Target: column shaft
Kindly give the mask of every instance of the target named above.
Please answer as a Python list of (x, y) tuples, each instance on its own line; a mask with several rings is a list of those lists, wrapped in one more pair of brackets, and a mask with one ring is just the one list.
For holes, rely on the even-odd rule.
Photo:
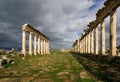
[(95, 49), (94, 47), (95, 54), (98, 54), (98, 27), (96, 27), (95, 30), (95, 41), (94, 39), (95, 45)]
[(93, 32), (95, 31), (91, 31), (91, 52), (93, 55), (94, 51), (94, 44), (93, 43), (94, 41), (93, 36)]
[(112, 11), (114, 12), (111, 12), (110, 17), (110, 54), (111, 56), (115, 56), (116, 54), (116, 11)]
[(90, 53), (90, 33), (86, 36), (88, 36), (88, 53)]
[(100, 51), (102, 55), (105, 55), (105, 22), (103, 20), (101, 23), (100, 31), (101, 30), (100, 34), (101, 36), (100, 41), (101, 39), (100, 46)]
[(30, 31), (29, 38), (29, 54), (32, 55), (32, 33)]
[(90, 32), (90, 53), (92, 53), (92, 32)]
[(23, 29), (22, 36), (22, 52), (25, 57), (26, 55), (26, 34), (24, 30)]
[(50, 49), (49, 46), (49, 40), (48, 43), (48, 55), (50, 53), (49, 50)]
[(43, 39), (41, 37), (41, 54), (43, 54)]
[(40, 54), (40, 35), (38, 38), (38, 54)]
[(85, 51), (87, 54), (87, 36), (85, 36), (85, 42), (86, 46), (85, 44), (86, 48), (86, 51)]
[(35, 34), (34, 39), (34, 55), (37, 55), (37, 51), (36, 40), (37, 36)]
[(79, 39), (77, 40), (78, 44), (77, 42), (78, 50), (77, 52), (79, 53)]

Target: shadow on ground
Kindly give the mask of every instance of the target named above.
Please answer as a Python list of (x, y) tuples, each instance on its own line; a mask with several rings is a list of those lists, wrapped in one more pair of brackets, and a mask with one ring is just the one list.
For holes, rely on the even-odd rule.
[(97, 55), (90, 54), (86, 54), (72, 53), (72, 56), (76, 58), (80, 64), (82, 64), (85, 69), (92, 75), (99, 80), (105, 82), (120, 82), (120, 57), (118, 57), (110, 58), (109, 56)]

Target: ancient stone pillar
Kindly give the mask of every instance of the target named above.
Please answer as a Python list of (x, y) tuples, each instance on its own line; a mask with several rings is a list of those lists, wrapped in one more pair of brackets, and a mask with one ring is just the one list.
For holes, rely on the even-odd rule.
[(86, 49), (85, 42), (85, 37), (83, 38), (84, 46), (84, 54), (85, 52), (85, 47)]
[(80, 44), (80, 40), (78, 40), (79, 42), (79, 54), (81, 50)]
[(91, 52), (93, 55), (94, 51), (94, 42), (93, 44), (94, 40), (93, 33), (95, 31), (91, 31)]
[(37, 36), (35, 34), (34, 39), (34, 55), (37, 55), (37, 51), (36, 40)]
[(46, 41), (46, 52), (48, 55), (48, 41)]
[(82, 41), (83, 45), (83, 53), (85, 53), (85, 43), (84, 45), (85, 42), (83, 37)]
[(48, 43), (47, 47), (48, 51), (47, 49), (48, 53), (47, 51), (48, 55), (50, 53), (49, 50), (49, 41), (46, 42), (48, 42), (47, 45)]
[(83, 40), (84, 52), (85, 54), (85, 38), (84, 36)]
[(90, 32), (90, 53), (92, 53), (92, 32)]
[(97, 54), (98, 54), (98, 27), (96, 27), (95, 30), (95, 41), (94, 39), (95, 44), (94, 53)]
[(82, 54), (83, 52), (83, 47), (84, 49), (83, 44), (83, 38), (81, 41), (81, 46), (82, 44), (81, 48), (82, 46), (81, 50), (82, 48)]
[(115, 56), (116, 54), (116, 11), (112, 11), (110, 14), (110, 54), (111, 56)]
[(100, 51), (102, 55), (105, 55), (105, 22), (103, 20), (100, 25), (101, 25), (100, 28), (100, 38), (101, 36), (100, 41)]
[(85, 47), (86, 45), (85, 53), (87, 53), (87, 36), (85, 36)]
[(44, 54), (46, 54), (46, 40), (44, 38)]
[(41, 54), (43, 54), (43, 40), (42, 37), (40, 43), (41, 41)]
[(47, 41), (45, 39), (45, 55), (47, 52)]
[(81, 44), (79, 39), (79, 53), (81, 53)]
[(86, 36), (88, 36), (88, 53), (90, 53), (90, 33)]
[(32, 55), (32, 33), (30, 31), (29, 36), (29, 54)]
[(22, 35), (22, 52), (25, 57), (26, 55), (26, 34), (25, 30), (23, 30)]
[(42, 41), (43, 49), (43, 54), (45, 54), (45, 41), (46, 40), (42, 39), (43, 43)]
[(86, 34), (86, 53), (88, 53), (88, 36)]
[(40, 54), (40, 35), (38, 38), (38, 54)]
[(85, 53), (85, 38), (83, 38), (83, 53)]
[(79, 53), (79, 40), (77, 40), (77, 44), (78, 50), (77, 52)]

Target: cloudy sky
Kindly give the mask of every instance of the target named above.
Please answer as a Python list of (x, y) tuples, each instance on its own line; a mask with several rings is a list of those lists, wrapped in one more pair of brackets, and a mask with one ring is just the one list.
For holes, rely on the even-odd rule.
[[(99, 9), (103, 7), (103, 4), (105, 0), (0, 0), (0, 48), (9, 48), (16, 47), (20, 49), (21, 49), (21, 45), (22, 29), (21, 31), (23, 23), (28, 23), (30, 24), (43, 33), (50, 38), (50, 48), (52, 49), (71, 48), (74, 41), (81, 36), (81, 34), (88, 24), (90, 22), (96, 18), (96, 15), (95, 15), (98, 10)], [(109, 16), (106, 20), (108, 22), (109, 20)], [(109, 34), (107, 32), (106, 34), (107, 38)], [(120, 12), (120, 9), (117, 10)], [(119, 26), (120, 26), (120, 24), (116, 25)], [(109, 38), (105, 39), (108, 40), (108, 39)], [(105, 25), (108, 26), (110, 25)]]

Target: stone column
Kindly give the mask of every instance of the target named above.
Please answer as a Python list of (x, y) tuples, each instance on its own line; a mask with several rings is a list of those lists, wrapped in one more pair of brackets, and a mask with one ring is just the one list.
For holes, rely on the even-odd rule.
[(86, 45), (85, 53), (87, 53), (87, 36), (85, 36), (85, 47)]
[(88, 36), (86, 34), (86, 53), (88, 53)]
[(29, 38), (29, 54), (32, 55), (32, 33), (30, 31)]
[(40, 54), (40, 35), (38, 38), (38, 54)]
[(48, 55), (48, 41), (46, 41), (46, 52)]
[(85, 39), (83, 37), (83, 53), (85, 53)]
[(81, 50), (80, 44), (81, 46), (80, 39), (79, 42), (79, 54)]
[(77, 41), (77, 45), (78, 51), (77, 51), (79, 54), (79, 38)]
[(85, 52), (85, 37), (83, 38), (84, 48), (84, 54)]
[(84, 39), (84, 54), (85, 52), (85, 47), (86, 49), (85, 40), (85, 36)]
[(94, 49), (93, 40), (94, 42), (93, 37), (93, 31), (91, 31), (91, 52), (93, 55), (94, 51)]
[(81, 41), (81, 53), (83, 53), (83, 47), (82, 38)]
[(112, 56), (116, 56), (116, 11), (112, 11), (110, 14), (110, 55)]
[(94, 53), (97, 54), (98, 54), (98, 25), (95, 29), (95, 41), (94, 39), (95, 44)]
[(88, 36), (88, 53), (90, 53), (90, 33), (86, 36)]
[(48, 43), (48, 55), (50, 53), (49, 50), (50, 49), (49, 46), (49, 40)]
[(84, 54), (85, 47), (84, 42), (84, 38), (82, 39), (83, 47), (83, 52)]
[(105, 55), (105, 22), (103, 21), (101, 22), (100, 33), (100, 37), (101, 35), (100, 42), (100, 51), (102, 55)]
[(45, 39), (45, 55), (47, 51), (47, 41)]
[(92, 53), (92, 32), (90, 32), (90, 53)]
[(37, 36), (35, 34), (34, 39), (34, 55), (37, 55), (37, 51), (36, 40)]
[(22, 35), (22, 52), (25, 57), (26, 55), (26, 34), (25, 30), (23, 30)]
[(79, 54), (80, 52), (80, 40), (78, 40), (79, 42)]
[(40, 43), (41, 41), (41, 54), (43, 54), (43, 40), (42, 37)]
[(84, 53), (84, 43), (82, 38), (82, 53)]
[(43, 39), (43, 54), (45, 54), (45, 39)]

